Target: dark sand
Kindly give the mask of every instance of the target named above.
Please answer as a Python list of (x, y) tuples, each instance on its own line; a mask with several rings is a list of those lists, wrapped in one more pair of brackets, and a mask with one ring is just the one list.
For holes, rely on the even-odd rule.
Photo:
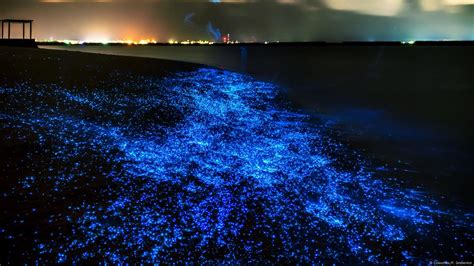
[[(424, 129), (397, 132), (391, 123), (381, 133), (361, 127), (368, 115), (362, 111), (360, 122), (354, 123), (354, 112), (336, 114), (325, 109), (308, 117), (299, 109), (304, 103), (294, 104), (273, 85), (258, 82), (246, 76), (173, 61), (20, 48), (0, 48), (0, 178), (0, 226), (1, 260), (7, 262), (150, 262), (307, 263), (311, 262), (368, 263), (427, 263), (434, 260), (472, 261), (472, 202), (462, 184), (472, 185), (471, 170), (466, 168), (470, 150), (466, 147), (453, 146), (453, 142), (429, 138)], [(430, 67), (422, 75), (396, 79), (394, 75), (385, 76), (376, 69), (382, 68), (393, 74), (395, 66), (381, 62), (372, 73), (361, 71), (357, 64), (345, 67), (350, 61), (326, 58), (323, 64), (315, 64), (316, 70), (298, 74), (341, 89), (344, 84), (365, 85), (356, 77), (365, 74), (372, 87), (387, 85), (392, 98), (406, 80), (419, 80), (443, 89), (455, 80), (463, 81), (455, 87), (469, 100), (471, 77), (465, 76), (468, 61), (442, 77), (433, 74), (434, 68)], [(327, 100), (343, 94), (338, 102), (344, 105), (359, 93), (347, 90), (339, 93), (328, 92)], [(470, 128), (456, 121), (457, 134), (466, 135)], [(384, 149), (401, 143), (406, 151), (399, 153)], [(362, 61), (353, 50), (339, 56), (343, 58), (354, 56), (356, 62)], [(373, 101), (380, 92), (368, 89), (366, 98)], [(417, 93), (404, 91), (397, 102)], [(448, 168), (432, 164), (448, 160)], [(465, 114), (459, 121), (468, 121), (472, 114)], [(436, 159), (419, 162), (416, 158), (432, 158)], [(408, 110), (416, 105), (407, 100)], [(385, 138), (387, 132), (399, 137)], [(456, 197), (460, 190), (466, 193), (463, 197)], [(455, 186), (442, 186), (451, 180)], [(463, 71), (456, 80), (456, 69)], [(454, 154), (460, 158), (445, 158)], [(427, 144), (419, 140), (428, 138)]]

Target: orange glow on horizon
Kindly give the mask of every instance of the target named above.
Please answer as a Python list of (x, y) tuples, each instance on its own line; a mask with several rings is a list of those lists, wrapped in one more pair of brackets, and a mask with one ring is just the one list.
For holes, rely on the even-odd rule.
[(58, 42), (68, 44), (73, 44), (94, 43), (101, 43), (105, 44), (112, 43), (118, 43), (132, 45), (141, 45), (154, 44), (159, 43), (155, 40), (157, 39), (152, 38), (136, 40), (128, 38), (129, 39), (117, 40), (110, 40), (102, 38), (93, 39), (77, 40), (69, 40), (53, 39), (52, 38), (43, 40), (40, 39), (36, 41), (43, 42)]

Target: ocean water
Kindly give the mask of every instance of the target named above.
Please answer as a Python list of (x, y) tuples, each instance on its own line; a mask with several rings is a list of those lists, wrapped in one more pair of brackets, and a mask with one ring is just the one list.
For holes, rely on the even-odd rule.
[(271, 83), (258, 81), (244, 74), (207, 68), (198, 68), (191, 71), (173, 73), (164, 77), (142, 76), (122, 71), (113, 72), (100, 84), (114, 84), (90, 88), (20, 82), (15, 85), (0, 88), (2, 102), (0, 116), (2, 186), (0, 239), (7, 247), (0, 254), (8, 260), (24, 260), (42, 263), (132, 262), (153, 263), (293, 263), (335, 262), (340, 263), (426, 263), (437, 260), (470, 260), (473, 251), (468, 246), (472, 239), (472, 213), (461, 207), (447, 205), (444, 199), (411, 181), (411, 172), (403, 178), (391, 163), (381, 164), (352, 147), (340, 142), (330, 131), (335, 128), (332, 122), (316, 121), (281, 98), (281, 88)]
[(474, 76), (471, 71), (474, 67), (474, 47), (422, 47), (416, 46), (392, 47), (370, 46), (365, 47), (259, 46), (217, 46), (193, 46), (189, 47), (169, 46), (45, 46), (40, 48), (174, 60), (202, 64), (240, 72), (279, 85), (295, 106), (311, 116), (316, 123), (322, 122), (332, 126), (327, 132), (382, 164), (388, 163), (397, 166), (387, 170), (398, 176), (404, 176), (447, 198), (451, 198), (461, 204), (470, 207), (474, 202), (470, 189), (474, 184), (474, 171), (470, 163), (474, 158), (473, 154), (474, 142)]
[[(52, 53), (43, 50), (7, 49), (0, 51), (10, 66), (1, 70), (0, 101), (0, 226), (1, 261), (82, 264), (87, 263), (264, 263), (287, 264), (320, 262), (345, 264), (390, 263), (424, 264), (439, 261), (471, 261), (473, 236), (472, 178), (469, 130), (471, 79), (466, 68), (471, 62), (465, 58), (470, 50), (393, 50), (370, 47), (339, 50), (308, 48), (302, 50), (255, 47), (243, 52), (239, 47), (205, 47), (173, 48), (175, 59), (195, 56), (217, 67), (190, 65), (72, 53)], [(166, 54), (165, 47), (99, 47), (94, 48), (116, 53), (135, 50)]]

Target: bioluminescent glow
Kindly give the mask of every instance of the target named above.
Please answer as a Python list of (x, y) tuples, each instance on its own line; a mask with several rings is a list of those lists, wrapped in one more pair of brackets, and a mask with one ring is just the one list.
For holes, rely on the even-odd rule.
[[(2, 174), (15, 184), (1, 194), (5, 201), (16, 200), (24, 217), (3, 217), (0, 237), (6, 239), (15, 238), (19, 227), (33, 216), (43, 222), (32, 227), (35, 249), (22, 255), (39, 261), (74, 262), (100, 261), (121, 262), (247, 262), (360, 262), (387, 263), (393, 261), (418, 262), (453, 254), (461, 260), (473, 256), (466, 244), (472, 240), (472, 216), (457, 210), (444, 209), (433, 196), (419, 188), (411, 188), (393, 176), (386, 176), (367, 160), (324, 134), (324, 125), (310, 122), (307, 115), (288, 108), (275, 85), (257, 81), (247, 76), (230, 72), (204, 68), (195, 71), (175, 74), (163, 79), (129, 75), (121, 87), (67, 88), (57, 85), (30, 85), (26, 83), (0, 89), (1, 100), (0, 131), (5, 139), (23, 148), (12, 154), (23, 154), (20, 161), (12, 160)], [(112, 73), (111, 80), (128, 73)], [(435, 249), (439, 245), (451, 245), (450, 249)]]

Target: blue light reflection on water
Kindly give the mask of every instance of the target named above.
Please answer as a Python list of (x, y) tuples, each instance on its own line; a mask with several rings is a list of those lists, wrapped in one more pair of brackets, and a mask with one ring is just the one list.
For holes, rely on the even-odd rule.
[[(427, 194), (403, 188), (395, 179), (375, 176), (369, 163), (359, 157), (354, 161), (353, 170), (340, 169), (335, 164), (349, 152), (343, 145), (328, 140), (317, 124), (309, 123), (309, 117), (277, 103), (278, 89), (273, 84), (256, 81), (244, 75), (212, 69), (201, 69), (194, 72), (178, 73), (165, 79), (133, 78), (121, 88), (106, 90), (69, 90), (56, 86), (36, 86), (20, 85), (16, 88), (0, 88), (0, 95), (15, 95), (17, 100), (54, 98), (58, 103), (32, 101), (26, 110), (7, 109), (0, 116), (2, 129), (26, 129), (35, 134), (40, 145), (50, 145), (53, 162), (61, 162), (61, 166), (51, 166), (46, 177), (55, 181), (54, 191), (58, 193), (78, 176), (89, 174), (88, 167), (100, 172), (102, 165), (88, 165), (82, 154), (89, 150), (97, 151), (106, 166), (101, 173), (114, 187), (114, 193), (105, 206), (84, 202), (71, 206), (74, 214), (67, 217), (75, 233), (60, 239), (37, 243), (41, 254), (56, 254), (56, 262), (73, 261), (101, 257), (116, 263), (125, 261), (166, 262), (202, 261), (214, 258), (229, 261), (311, 261), (324, 260), (345, 261), (356, 258), (361, 261), (380, 262), (412, 260), (413, 254), (429, 260), (429, 251), (414, 247), (416, 243), (457, 227), (458, 213), (444, 210)], [(44, 175), (39, 177), (29, 176), (20, 181), (24, 189), (31, 189)], [(465, 218), (459, 224), (472, 226)], [(436, 221), (450, 219), (450, 225)], [(342, 157), (328, 156), (327, 150)]]

